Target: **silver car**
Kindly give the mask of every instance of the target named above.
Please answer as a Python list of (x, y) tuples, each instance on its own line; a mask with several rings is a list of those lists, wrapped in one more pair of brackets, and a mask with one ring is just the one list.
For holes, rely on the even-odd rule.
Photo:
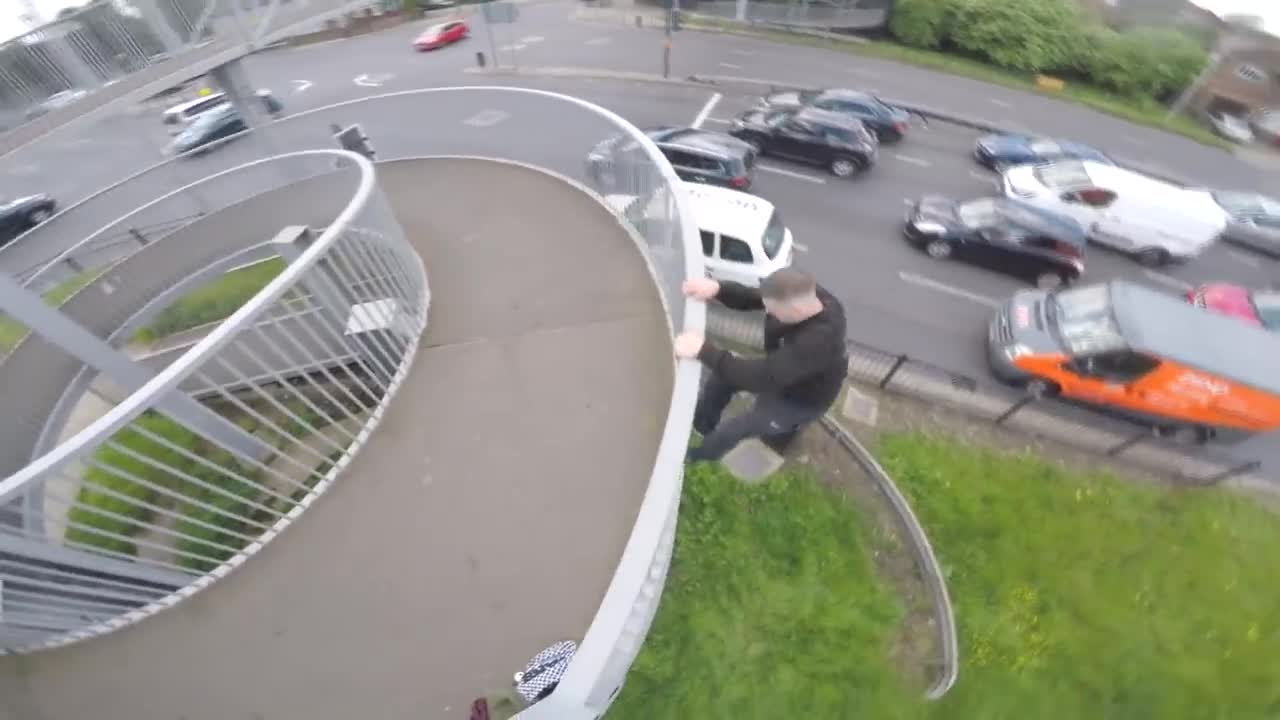
[(1245, 118), (1226, 113), (1211, 113), (1207, 118), (1217, 134), (1224, 138), (1237, 143), (1247, 144), (1253, 141), (1254, 135), (1249, 123)]
[(1252, 192), (1214, 191), (1212, 195), (1214, 201), (1226, 211), (1229, 217), (1228, 225), (1222, 236), (1222, 240), (1262, 253), (1275, 258), (1280, 258), (1280, 201)]

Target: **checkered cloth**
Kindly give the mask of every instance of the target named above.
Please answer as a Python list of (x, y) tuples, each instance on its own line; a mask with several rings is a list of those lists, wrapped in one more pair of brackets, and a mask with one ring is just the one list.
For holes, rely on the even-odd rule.
[(559, 682), (566, 670), (576, 650), (576, 643), (572, 641), (562, 641), (551, 646), (538, 653), (526, 666), (524, 670), (515, 674), (515, 685), (517, 693), (527, 702), (532, 703), (540, 699), (542, 694)]

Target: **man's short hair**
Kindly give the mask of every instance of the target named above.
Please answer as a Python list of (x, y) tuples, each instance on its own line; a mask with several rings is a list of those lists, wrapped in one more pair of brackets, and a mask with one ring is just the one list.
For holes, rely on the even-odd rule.
[(766, 277), (761, 281), (760, 288), (761, 297), (765, 299), (785, 302), (810, 297), (816, 293), (816, 280), (807, 272), (790, 267), (777, 270)]

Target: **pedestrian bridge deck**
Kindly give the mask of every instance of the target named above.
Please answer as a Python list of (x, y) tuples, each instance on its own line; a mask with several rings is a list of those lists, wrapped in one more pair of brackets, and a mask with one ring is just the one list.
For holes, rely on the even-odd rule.
[(665, 421), (672, 385), (670, 341), (662, 304), (638, 249), (598, 202), (561, 181), (531, 170), (484, 161), (439, 159), (383, 164), (379, 182), (427, 266), (432, 295), (429, 325), (413, 368), (379, 428), (342, 477), (298, 523), (224, 580), (176, 607), (122, 631), (57, 650), (0, 660), (0, 719), (225, 720), (256, 718), (377, 718), (386, 720), (466, 717), (466, 703), (484, 691), (502, 688), (534, 653), (559, 639), (581, 639), (605, 591), (639, 509)]

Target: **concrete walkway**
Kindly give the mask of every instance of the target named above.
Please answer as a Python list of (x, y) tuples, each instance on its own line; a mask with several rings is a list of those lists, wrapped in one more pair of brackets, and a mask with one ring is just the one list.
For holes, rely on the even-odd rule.
[(62, 649), (0, 660), (0, 719), (80, 720), (405, 719), (465, 718), (471, 698), (506, 683), (531, 655), (557, 639), (581, 638), (596, 611), (630, 531), (652, 468), (670, 397), (673, 368), (660, 300), (637, 250), (604, 209), (569, 186), (535, 172), (481, 161), (440, 160), (397, 163), (380, 168), (380, 182), (429, 269), (433, 298), (430, 323), (415, 365), (377, 432), (329, 493), (292, 527), (239, 570), (181, 605), (117, 633)]

